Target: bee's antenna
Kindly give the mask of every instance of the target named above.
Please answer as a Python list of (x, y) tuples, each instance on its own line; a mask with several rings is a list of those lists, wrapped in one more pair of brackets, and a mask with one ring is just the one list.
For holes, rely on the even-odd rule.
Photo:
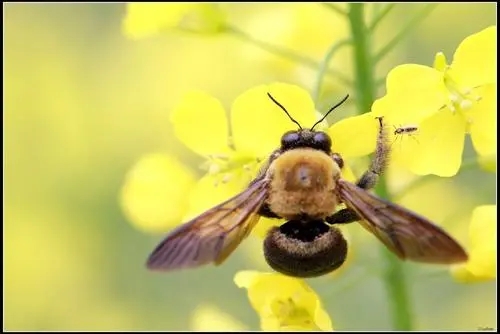
[(285, 112), (291, 120), (293, 122), (298, 125), (299, 129), (302, 130), (302, 128), (300, 124), (294, 119), (291, 116), (287, 111), (283, 105), (282, 105), (272, 97), (270, 93), (268, 92), (267, 94), (269, 98)]
[(349, 95), (348, 93), (344, 98), (330, 109), (324, 116), (311, 127), (311, 131), (313, 130), (315, 126), (322, 122), (331, 112), (342, 104), (348, 99)]

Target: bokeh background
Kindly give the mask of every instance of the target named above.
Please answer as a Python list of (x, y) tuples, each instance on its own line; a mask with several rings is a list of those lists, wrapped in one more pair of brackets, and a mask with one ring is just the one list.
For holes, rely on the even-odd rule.
[[(202, 37), (170, 32), (135, 41), (126, 38), (121, 29), (125, 11), (125, 4), (4, 4), (4, 317), (6, 330), (201, 330), (218, 328), (259, 330), (259, 318), (249, 304), (245, 291), (237, 288), (233, 282), (234, 272), (244, 269), (268, 270), (260, 256), (260, 239), (250, 237), (221, 268), (209, 267), (166, 275), (145, 271), (144, 261), (162, 235), (142, 232), (127, 221), (119, 204), (119, 193), (127, 171), (142, 155), (153, 152), (166, 152), (177, 156), (187, 164), (200, 162), (173, 135), (169, 121), (169, 112), (182, 95), (193, 88), (202, 89), (216, 96), (228, 107), (235, 97), (254, 85), (276, 81), (296, 83), (312, 91), (314, 72), (284, 60), (232, 36), (220, 35)], [(474, 330), (480, 327), (496, 327), (496, 282), (465, 285), (453, 282), (445, 269), (405, 263), (409, 280), (417, 329), (454, 330)], [(377, 276), (379, 245), (354, 225), (350, 228), (356, 245), (354, 260), (341, 275), (310, 280), (339, 330), (390, 329), (391, 320), (383, 286)], [(257, 38), (292, 48), (320, 60), (333, 39), (347, 32), (346, 24), (318, 4), (298, 5), (284, 4), (232, 4), (226, 6), (230, 19)], [(496, 4), (442, 4), (401, 43), (379, 68), (381, 78), (397, 64), (412, 62), (431, 65), (436, 51), (443, 51), (450, 60), (461, 39), (496, 22)], [(435, 178), (399, 201), (442, 224), (466, 244), (468, 223), (474, 206), (496, 203), (495, 174), (472, 168), (450, 179)], [(381, 44), (392, 36), (418, 6), (400, 5), (382, 25), (377, 36)], [(351, 62), (348, 53), (336, 57), (346, 75), (351, 73)], [(330, 90), (335, 97), (345, 94), (346, 87), (332, 83)], [(467, 138), (464, 158), (475, 156)], [(340, 112), (331, 117), (333, 121), (345, 115)]]

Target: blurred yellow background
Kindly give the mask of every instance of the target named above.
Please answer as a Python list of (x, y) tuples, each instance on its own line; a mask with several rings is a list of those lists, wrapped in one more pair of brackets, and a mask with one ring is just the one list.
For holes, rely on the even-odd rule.
[[(310, 74), (287, 66), (277, 69), (279, 61), (267, 53), (227, 35), (202, 37), (171, 32), (136, 41), (128, 40), (120, 29), (125, 12), (125, 4), (11, 4), (5, 4), (4, 37), (4, 195), (4, 298), (5, 330), (210, 330), (210, 321), (218, 321), (232, 328), (259, 329), (258, 317), (248, 302), (246, 292), (237, 288), (233, 282), (234, 272), (243, 269), (267, 269), (260, 256), (260, 240), (254, 237), (248, 239), (223, 266), (162, 275), (149, 272), (143, 267), (146, 257), (162, 236), (148, 235), (134, 228), (125, 218), (117, 201), (126, 171), (145, 153), (165, 152), (179, 157), (186, 163), (196, 166), (200, 161), (173, 136), (168, 114), (183, 94), (192, 89), (202, 89), (219, 98), (228, 108), (235, 97), (254, 85), (276, 81), (297, 83), (312, 91)], [(417, 329), (466, 330), (496, 326), (496, 282), (462, 285), (453, 282), (445, 270), (407, 263)], [(308, 281), (321, 297), (338, 330), (387, 329), (391, 322), (383, 287), (376, 275), (367, 275), (364, 269), (377, 270), (378, 243), (361, 231), (352, 266), (337, 278), (325, 277)], [(432, 64), (434, 53), (443, 50), (450, 60), (456, 47), (465, 37), (497, 22), (495, 4), (442, 4), (398, 46), (381, 68), (380, 76), (384, 76), (390, 68), (402, 63)], [(496, 203), (495, 175), (474, 168), (449, 179), (439, 179), (415, 190), (401, 202), (443, 224), (465, 242), (472, 209), (478, 205)], [(233, 21), (262, 39), (271, 38), (255, 27), (262, 16), (262, 24), (269, 24), (292, 4), (231, 4), (224, 7)], [(293, 42), (292, 47), (320, 60), (330, 42), (319, 34), (318, 21), (301, 22), (310, 33), (318, 32), (317, 36), (285, 35), (296, 33), (293, 29), (272, 35), (276, 43)], [(381, 40), (386, 40), (384, 33), (396, 30), (416, 6), (403, 4), (383, 23)], [(464, 157), (474, 157), (468, 138)], [(356, 234), (359, 227), (349, 227)], [(340, 113), (331, 117), (338, 120)]]

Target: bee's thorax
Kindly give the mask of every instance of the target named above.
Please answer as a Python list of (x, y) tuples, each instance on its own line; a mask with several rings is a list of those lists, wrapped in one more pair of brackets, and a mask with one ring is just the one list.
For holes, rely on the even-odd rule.
[(309, 149), (295, 149), (283, 153), (282, 155), (275, 160), (269, 170), (272, 179), (271, 184), (271, 190), (268, 200), (268, 204), (271, 211), (284, 218), (291, 219), (305, 216), (320, 219), (325, 217), (333, 212), (338, 202), (335, 192), (336, 181), (340, 174), (339, 166), (325, 153), (319, 150)]

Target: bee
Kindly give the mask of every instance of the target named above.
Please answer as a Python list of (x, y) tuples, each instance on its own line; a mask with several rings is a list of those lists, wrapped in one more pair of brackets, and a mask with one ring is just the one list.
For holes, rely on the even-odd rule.
[[(324, 275), (340, 267), (346, 259), (348, 248), (347, 242), (336, 225), (358, 222), (378, 239), (391, 251), (402, 260), (439, 264), (451, 264), (466, 261), (468, 257), (463, 248), (442, 229), (425, 218), (398, 205), (379, 198), (370, 192), (387, 166), (390, 150), (382, 116), (377, 118), (378, 133), (374, 157), (367, 171), (354, 184), (340, 177), (344, 162), (341, 156), (332, 150), (332, 141), (328, 133), (313, 130), (328, 114), (343, 103), (348, 96), (329, 110), (324, 117), (310, 128), (303, 128), (273, 96), (268, 93), (269, 99), (285, 112), (292, 122), (298, 125), (298, 129), (286, 132), (281, 139), (281, 144), (269, 157), (254, 180), (240, 193), (180, 226), (167, 235), (148, 257), (147, 264), (148, 269), (166, 271), (196, 267), (212, 263), (218, 265), (224, 262), (228, 257), (249, 234), (261, 217), (283, 219), (287, 222), (269, 229), (263, 244), (265, 259), (272, 269), (286, 275), (296, 277), (314, 277)], [(344, 202), (345, 208), (336, 210)]]

